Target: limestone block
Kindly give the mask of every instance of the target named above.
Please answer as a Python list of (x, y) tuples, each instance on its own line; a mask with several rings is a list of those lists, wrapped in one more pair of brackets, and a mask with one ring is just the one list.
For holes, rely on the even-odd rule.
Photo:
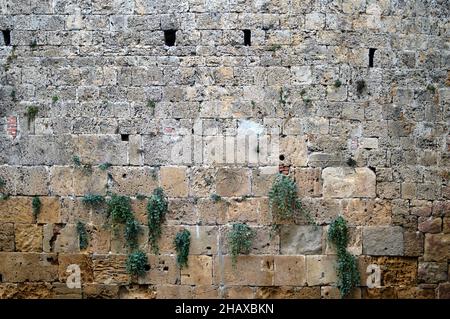
[(34, 224), (16, 224), (15, 227), (15, 243), (16, 251), (25, 252), (42, 252), (42, 227)]
[(191, 237), (191, 242), (189, 252), (189, 254), (196, 255), (215, 255), (217, 252), (218, 232), (218, 228), (210, 226), (197, 226), (186, 226), (185, 228), (190, 231)]
[(419, 262), (418, 267), (418, 283), (436, 283), (443, 282), (447, 281), (448, 275), (448, 268), (447, 263), (443, 262), (439, 263), (435, 262)]
[(14, 224), (12, 223), (0, 223), (0, 251), (9, 252), (14, 251), (15, 247), (14, 242)]
[(274, 256), (275, 273), (274, 276), (274, 285), (285, 286), (302, 286), (306, 285), (306, 256)]
[(226, 299), (253, 299), (254, 297), (254, 291), (253, 287), (243, 286), (226, 286), (225, 288), (224, 286), (223, 297)]
[(41, 208), (39, 213), (37, 217), (37, 222), (41, 224), (52, 223), (61, 223), (61, 205), (59, 197), (45, 197), (40, 197), (41, 204)]
[(214, 168), (194, 167), (189, 170), (190, 186), (190, 195), (194, 196), (203, 197), (208, 197), (215, 192), (215, 175), (216, 169)]
[(167, 223), (170, 225), (177, 225), (181, 224), (192, 225), (197, 223), (197, 215), (196, 215), (194, 202), (190, 199), (169, 199), (168, 211), (166, 217)]
[(267, 166), (269, 167), (263, 167), (257, 168), (252, 170), (252, 193), (256, 196), (267, 196), (272, 186), (274, 180), (278, 171), (278, 167)]
[[(63, 228), (59, 229), (59, 235), (58, 233), (55, 241), (54, 242), (54, 252), (60, 252), (71, 253), (79, 251), (79, 237), (76, 228), (76, 224), (66, 224)], [(47, 238), (44, 236), (44, 240)]]
[(297, 166), (307, 166), (308, 155), (307, 148), (306, 136), (287, 136), (280, 139), (280, 161), (283, 155), (284, 159), (282, 161), (283, 164), (287, 165), (291, 164)]
[(280, 233), (280, 240), (281, 254), (286, 255), (316, 255), (322, 253), (322, 227), (314, 226), (285, 225), (282, 225)]
[(127, 142), (121, 141), (120, 135), (105, 135), (77, 135), (73, 140), (75, 146), (74, 150), (74, 154), (77, 154), (81, 158), (83, 163), (89, 163), (96, 165), (108, 162), (114, 165), (127, 165), (127, 155), (128, 147)]
[(139, 276), (138, 281), (139, 284), (175, 284), (179, 282), (180, 278), (180, 272), (178, 267), (176, 263), (176, 256), (162, 256), (148, 255), (148, 260), (150, 268), (143, 276)]
[(226, 223), (227, 217), (228, 207), (229, 203), (222, 199), (216, 202), (210, 199), (199, 199), (197, 203), (197, 212), (200, 220), (202, 224), (207, 225), (213, 225), (222, 224)]
[[(250, 255), (274, 255), (279, 253), (280, 240), (278, 235), (269, 227), (251, 227), (254, 232), (255, 232), (255, 236), (252, 241), (252, 244), (250, 248)], [(225, 254), (230, 252), (229, 235), (232, 228), (230, 224), (229, 226), (225, 226), (220, 228), (220, 234), (221, 252)]]
[(188, 178), (186, 174), (186, 167), (161, 167), (160, 171), (161, 177), (161, 186), (169, 197), (186, 197), (188, 194)]
[(231, 197), (232, 196), (241, 196), (246, 195), (250, 193), (250, 170), (244, 168), (240, 169), (224, 168), (219, 168), (217, 172), (216, 179), (216, 191), (218, 195)]
[(10, 253), (2, 252), (0, 255), (0, 271), (4, 282), (23, 282), (28, 281), (32, 282), (39, 281), (43, 281), (52, 282), (58, 280), (58, 262), (56, 254), (24, 253)]
[(392, 286), (412, 286), (416, 284), (417, 280), (417, 258), (391, 257), (378, 257), (375, 263), (380, 266), (381, 270), (382, 278), (382, 284), (389, 287)]
[(335, 198), (358, 197), (375, 197), (375, 173), (368, 168), (354, 168), (356, 169), (333, 167), (328, 167), (322, 170), (323, 188), (323, 194), (325, 198)]
[(106, 195), (107, 173), (103, 171), (97, 167), (92, 167), (92, 171), (88, 171), (81, 167), (76, 167), (73, 172), (73, 186), (74, 194), (78, 196), (83, 196), (86, 194), (95, 194)]
[(125, 284), (129, 283), (130, 277), (126, 271), (126, 263), (127, 255), (98, 255), (94, 254), (92, 257), (93, 264), (94, 278), (94, 282), (107, 285), (114, 284)]
[(424, 257), (425, 261), (447, 261), (450, 257), (450, 234), (426, 234), (425, 236)]
[(383, 255), (388, 256), (403, 255), (404, 249), (403, 228), (396, 226), (373, 226), (369, 227), (363, 227), (363, 254), (372, 255)]
[(119, 294), (119, 286), (117, 285), (98, 284), (94, 283), (96, 284), (83, 284), (83, 297), (87, 299), (111, 299), (118, 298)]
[(157, 285), (156, 288), (156, 298), (159, 299), (192, 299), (192, 287), (187, 285)]
[(181, 285), (211, 285), (213, 280), (213, 261), (212, 257), (208, 256), (199, 255), (190, 255), (188, 261), (188, 267), (181, 269)]
[(333, 284), (337, 281), (336, 272), (336, 256), (316, 255), (306, 256), (306, 278), (308, 286), (324, 285)]
[(422, 256), (424, 251), (424, 234), (418, 231), (417, 232), (413, 231), (405, 231), (404, 234), (404, 255), (407, 256)]
[(214, 256), (214, 284), (237, 285), (245, 285), (268, 286), (273, 285), (274, 275), (274, 256), (250, 256), (242, 255), (237, 257), (237, 261), (235, 269), (232, 266), (231, 256)]
[(33, 223), (32, 204), (32, 197), (11, 197), (6, 200), (0, 200), (0, 222), (26, 223)]
[(71, 265), (75, 265), (79, 266), (81, 273), (81, 283), (84, 284), (93, 282), (93, 270), (92, 261), (89, 255), (83, 254), (68, 254), (60, 253), (58, 257), (58, 272), (59, 280), (65, 283), (69, 275), (73, 274), (73, 271), (67, 268)]
[[(131, 196), (135, 196), (138, 194), (149, 196), (151, 195), (154, 189), (158, 187), (158, 174), (156, 169), (148, 167), (111, 167), (110, 172), (114, 181), (110, 190), (115, 193)], [(167, 191), (165, 187), (163, 191)]]
[[(323, 299), (341, 299), (342, 297), (337, 287), (329, 286), (322, 286), (321, 289), (321, 295)], [(345, 297), (345, 299), (361, 299), (361, 288), (355, 288), (351, 291), (350, 295)]]
[(22, 195), (48, 195), (48, 183), (49, 175), (48, 171), (46, 167), (38, 166), (33, 167), (22, 167), (18, 168), (18, 177), (16, 185), (16, 193)]
[(342, 200), (343, 214), (348, 224), (354, 226), (375, 226), (390, 225), (391, 223), (392, 208), (390, 202), (377, 199), (362, 199), (356, 198), (354, 199), (348, 199)]
[(303, 197), (307, 196), (312, 197), (320, 197), (322, 194), (322, 189), (321, 168), (300, 168), (295, 170), (294, 176), (297, 185), (298, 191), (299, 196)]
[(65, 196), (73, 194), (73, 168), (68, 166), (51, 166), (50, 169), (50, 193), (53, 195)]
[(419, 222), (418, 226), (418, 230), (424, 233), (440, 233), (442, 228), (442, 219), (440, 218), (435, 218), (419, 217), (418, 222)]

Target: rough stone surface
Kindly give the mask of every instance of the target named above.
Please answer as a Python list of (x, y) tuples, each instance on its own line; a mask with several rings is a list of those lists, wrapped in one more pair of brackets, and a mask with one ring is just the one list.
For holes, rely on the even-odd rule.
[(286, 255), (309, 255), (320, 254), (322, 251), (322, 228), (313, 226), (284, 225), (281, 229), (280, 234), (280, 240), (281, 254)]
[(359, 197), (375, 197), (375, 174), (368, 168), (357, 168), (353, 170), (345, 168), (337, 168), (327, 167), (322, 171), (323, 187), (323, 194), (325, 198), (336, 198)]
[(403, 255), (404, 251), (403, 231), (401, 227), (377, 227), (367, 227), (363, 229), (363, 253), (369, 255), (380, 255), (378, 256), (386, 255), (388, 256)]

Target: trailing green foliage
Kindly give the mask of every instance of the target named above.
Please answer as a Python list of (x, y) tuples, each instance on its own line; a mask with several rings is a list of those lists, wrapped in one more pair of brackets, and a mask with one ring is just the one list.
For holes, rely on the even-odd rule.
[(131, 207), (131, 201), (128, 196), (124, 196), (113, 194), (112, 195), (108, 202), (107, 201), (108, 207), (108, 215), (111, 216), (113, 223), (118, 223), (125, 224), (129, 218), (134, 219)]
[(35, 119), (37, 115), (39, 110), (38, 107), (34, 106), (29, 106), (26, 111), (27, 121), (27, 125), (29, 130), (31, 123)]
[(32, 202), (32, 207), (34, 219), (37, 220), (37, 218), (40, 212), (41, 208), (41, 201), (39, 197), (38, 196), (34, 196)]
[(0, 189), (4, 188), (6, 186), (6, 182), (1, 176), (0, 178)]
[(152, 110), (154, 111), (154, 110), (156, 106), (156, 102), (154, 100), (150, 99), (147, 102), (147, 107)]
[(52, 103), (57, 103), (59, 99), (60, 98), (56, 95), (55, 95), (53, 96), (52, 97)]
[(433, 94), (435, 93), (436, 89), (434, 85), (430, 84), (427, 86), (427, 90), (431, 92)]
[(108, 168), (112, 166), (112, 164), (108, 162), (106, 162), (101, 164), (100, 163), (99, 167), (102, 171), (106, 171)]
[(130, 218), (126, 221), (125, 232), (125, 238), (128, 244), (129, 248), (133, 250), (137, 248), (138, 246), (138, 236), (140, 229), (139, 224), (134, 218)]
[(236, 223), (232, 225), (232, 229), (229, 234), (228, 237), (230, 253), (232, 257), (232, 264), (234, 268), (236, 266), (237, 258), (237, 254), (248, 254), (251, 248), (253, 240), (256, 234), (254, 230), (251, 229), (248, 225), (240, 223)]
[(105, 200), (104, 196), (95, 194), (86, 194), (83, 198), (83, 200), (82, 200), (84, 204), (94, 206), (98, 206), (104, 203), (105, 201)]
[(38, 40), (34, 39), (30, 41), (30, 46), (33, 50), (34, 49), (37, 47), (37, 41)]
[(220, 201), (222, 199), (220, 195), (214, 193), (213, 195), (212, 193), (210, 197), (213, 202), (216, 203)]
[(348, 230), (346, 221), (342, 216), (338, 216), (331, 224), (328, 231), (328, 239), (336, 246), (338, 260), (337, 267), (337, 271), (338, 281), (337, 285), (340, 291), (342, 297), (347, 296), (352, 290), (355, 287), (359, 284), (360, 276), (355, 257), (347, 251), (348, 240)]
[(289, 219), (293, 217), (296, 210), (298, 209), (302, 209), (301, 201), (298, 198), (298, 194), (297, 187), (295, 183), (292, 179), (287, 176), (282, 174), (278, 174), (275, 179), (273, 184), (269, 192), (269, 202), (272, 212), (276, 218), (283, 220)]
[(146, 268), (147, 266), (148, 268), (148, 260), (147, 256), (144, 252), (140, 251), (135, 251), (128, 255), (128, 257), (126, 263), (126, 270), (129, 274), (139, 276), (145, 274)]
[(75, 166), (80, 167), (82, 165), (81, 160), (79, 156), (74, 155), (72, 158), (72, 161)]
[(177, 233), (174, 242), (177, 254), (177, 264), (178, 264), (180, 268), (187, 267), (188, 258), (190, 245), (190, 232), (186, 229), (184, 229)]
[(354, 167), (358, 164), (357, 163), (354, 159), (350, 157), (351, 158), (348, 158), (346, 162), (348, 166), (353, 167)]
[(159, 252), (158, 241), (161, 235), (161, 225), (163, 222), (168, 208), (168, 204), (167, 199), (164, 193), (163, 189), (158, 187), (154, 190), (152, 196), (148, 199), (147, 209), (149, 233), (149, 240), (151, 244), (153, 252), (156, 254)]
[(76, 227), (77, 232), (79, 236), (79, 245), (81, 250), (83, 250), (87, 248), (88, 247), (89, 239), (84, 222), (78, 221)]
[(137, 194), (136, 195), (136, 199), (141, 200), (145, 200), (147, 197), (144, 195), (139, 193)]

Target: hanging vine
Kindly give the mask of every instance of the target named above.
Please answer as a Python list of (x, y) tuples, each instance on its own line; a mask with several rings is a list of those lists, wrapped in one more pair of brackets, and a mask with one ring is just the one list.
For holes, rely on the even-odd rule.
[(180, 268), (187, 267), (188, 259), (190, 244), (190, 232), (186, 229), (184, 229), (177, 233), (174, 242), (177, 254), (177, 262)]
[(154, 190), (152, 195), (148, 200), (147, 208), (147, 212), (149, 232), (149, 240), (151, 244), (153, 252), (157, 255), (159, 252), (158, 240), (161, 236), (161, 226), (164, 221), (166, 213), (167, 213), (168, 205), (167, 197), (164, 193), (163, 189), (158, 187)]

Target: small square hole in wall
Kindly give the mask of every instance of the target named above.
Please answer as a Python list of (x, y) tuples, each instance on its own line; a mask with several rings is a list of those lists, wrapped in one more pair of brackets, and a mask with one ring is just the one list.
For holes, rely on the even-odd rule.
[(11, 45), (11, 41), (10, 30), (2, 30), (3, 40), (4, 38), (4, 44), (5, 46), (9, 46)]
[(129, 134), (121, 134), (121, 140), (124, 141), (128, 142), (129, 140)]
[(243, 30), (244, 36), (244, 45), (246, 46), (250, 46), (251, 44), (251, 30), (245, 29), (247, 30)]
[(176, 41), (176, 32), (177, 30), (172, 29), (170, 30), (164, 30), (164, 35), (165, 45), (168, 46), (174, 46)]
[(374, 56), (376, 49), (374, 48), (369, 48), (369, 66), (371, 69), (374, 65)]

